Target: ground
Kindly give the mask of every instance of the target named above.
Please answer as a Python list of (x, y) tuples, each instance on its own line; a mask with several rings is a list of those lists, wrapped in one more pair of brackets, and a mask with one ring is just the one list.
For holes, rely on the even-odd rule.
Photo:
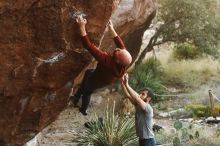
[[(107, 103), (112, 103), (115, 101), (116, 105), (116, 109), (120, 109), (123, 105), (122, 101), (123, 95), (119, 92), (114, 89), (110, 89), (106, 88), (99, 91), (92, 95), (92, 100), (91, 105), (88, 111), (89, 115), (87, 116), (83, 116), (80, 112), (79, 114), (78, 108), (75, 108), (69, 104), (66, 108), (59, 116), (56, 121), (55, 121), (41, 132), (37, 136), (33, 141), (37, 144), (35, 146), (68, 146), (72, 146), (77, 145), (70, 142), (72, 138), (73, 140), (73, 136), (71, 132), (73, 132), (77, 130), (81, 130), (85, 129), (84, 124), (85, 122), (92, 121), (96, 116), (102, 116)], [(167, 131), (171, 132), (175, 131), (173, 124), (176, 121), (169, 118), (162, 118), (158, 116), (155, 116), (155, 123), (160, 125)], [(174, 98), (169, 101), (163, 102), (163, 104), (167, 104), (168, 107), (173, 107), (172, 104), (177, 105), (182, 106), (184, 102), (188, 101), (189, 102), (187, 99), (183, 98)], [(205, 126), (201, 128), (205, 128), (205, 131), (212, 131), (209, 133), (213, 133), (213, 126)], [(219, 93), (219, 88), (217, 88), (213, 91), (217, 91), (215, 93)], [(27, 145), (29, 146), (33, 146), (34, 145)]]
[(73, 146), (74, 144), (73, 143), (69, 144), (68, 144), (72, 137), (72, 135), (69, 131), (81, 130), (85, 128), (84, 125), (85, 122), (91, 121), (95, 118), (96, 114), (98, 116), (102, 116), (107, 103), (113, 103), (115, 99), (116, 103), (116, 107), (118, 108), (121, 98), (120, 94), (118, 92), (114, 91), (112, 92), (108, 89), (104, 89), (92, 95), (92, 100), (90, 108), (88, 109), (88, 113), (90, 113), (86, 116), (83, 116), (78, 110), (78, 108), (74, 108), (72, 105), (68, 105), (64, 111), (60, 113), (60, 114), (56, 121), (55, 121), (36, 136), (36, 140), (35, 138), (34, 141), (36, 144), (35, 146), (60, 146), (69, 145)]

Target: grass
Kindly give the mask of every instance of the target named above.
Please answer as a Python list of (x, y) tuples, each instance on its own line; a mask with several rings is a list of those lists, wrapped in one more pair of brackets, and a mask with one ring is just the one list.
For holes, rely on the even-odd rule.
[(219, 79), (220, 69), (220, 62), (217, 60), (213, 60), (209, 58), (202, 58), (204, 59), (188, 60), (175, 61), (173, 60), (169, 61), (167, 64), (163, 64), (164, 71), (164, 75), (162, 79), (166, 84), (183, 88), (197, 88), (203, 85), (208, 84), (215, 84), (220, 83), (220, 77)]

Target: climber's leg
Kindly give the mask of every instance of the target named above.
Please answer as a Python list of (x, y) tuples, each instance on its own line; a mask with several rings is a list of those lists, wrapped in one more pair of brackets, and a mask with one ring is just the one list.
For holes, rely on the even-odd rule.
[(85, 91), (85, 89), (87, 85), (88, 80), (91, 75), (94, 71), (94, 69), (87, 69), (84, 76), (83, 80), (79, 88), (76, 93), (72, 96), (71, 95), (70, 100), (76, 107), (77, 105), (77, 104), (81, 96)]
[(89, 80), (82, 97), (82, 105), (80, 109), (79, 108), (80, 112), (84, 115), (87, 115), (86, 111), (89, 105), (91, 97), (91, 95), (95, 90), (103, 87), (104, 85), (104, 84), (98, 81), (95, 81)]
[(82, 105), (79, 109), (79, 110), (83, 115), (87, 115), (86, 111), (88, 107), (90, 102), (92, 92), (91, 94), (91, 92), (89, 93), (83, 94), (82, 99)]

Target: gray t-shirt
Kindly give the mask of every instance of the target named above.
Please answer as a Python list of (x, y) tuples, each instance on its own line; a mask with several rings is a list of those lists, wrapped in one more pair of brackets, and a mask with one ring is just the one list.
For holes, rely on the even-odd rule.
[(142, 108), (138, 105), (135, 106), (136, 111), (135, 114), (135, 120), (136, 132), (137, 136), (141, 139), (145, 139), (154, 138), (153, 127), (153, 108), (150, 106), (151, 105), (146, 103), (145, 106), (145, 110), (141, 109)]

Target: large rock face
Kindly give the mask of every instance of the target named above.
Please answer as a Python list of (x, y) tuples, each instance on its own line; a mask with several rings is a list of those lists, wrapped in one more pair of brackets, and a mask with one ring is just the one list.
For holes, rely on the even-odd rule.
[(0, 116), (0, 145), (21, 145), (26, 142), (54, 120), (67, 104), (68, 98), (72, 85), (71, 81), (75, 79), (89, 63), (93, 57), (82, 47), (79, 36), (77, 25), (74, 20), (70, 17), (70, 13), (80, 11), (84, 12), (88, 21), (87, 28), (88, 34), (97, 45), (101, 43), (101, 48), (108, 48), (113, 49), (112, 41), (106, 32), (105, 27), (111, 16), (119, 35), (125, 40), (127, 47), (134, 57), (138, 54), (141, 40), (144, 31), (149, 25), (155, 14), (155, 8), (153, 0), (122, 0), (121, 4), (118, 0), (58, 0), (1, 0), (0, 3)]

